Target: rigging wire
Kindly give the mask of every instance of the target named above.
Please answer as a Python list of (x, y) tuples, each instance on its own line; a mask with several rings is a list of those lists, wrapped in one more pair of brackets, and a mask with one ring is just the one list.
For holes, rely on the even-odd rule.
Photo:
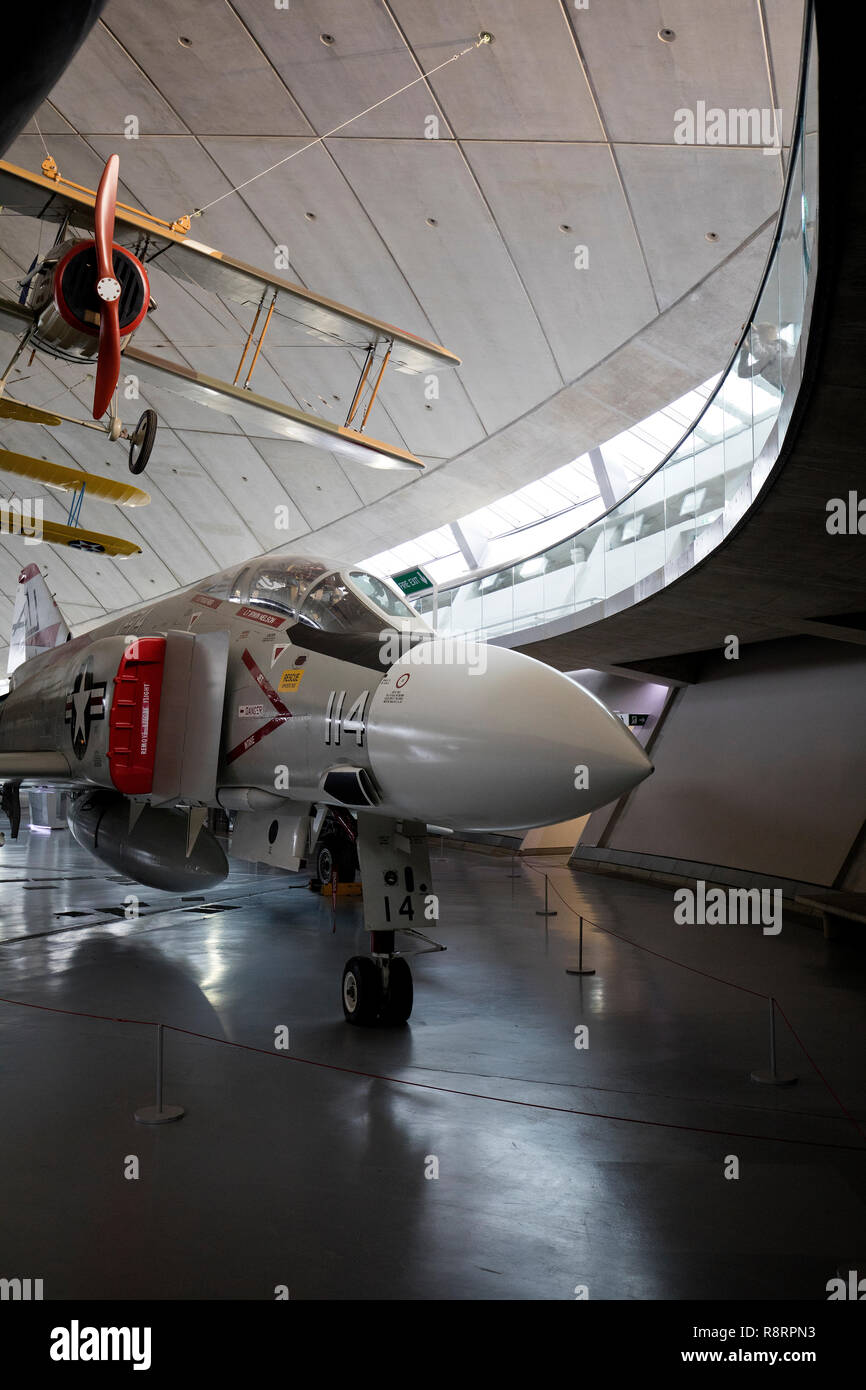
[(253, 182), (285, 164), (300, 154), (329, 138), (348, 126), (382, 106), (395, 97), (405, 92), (418, 83), (423, 81), (475, 49), (492, 42), (492, 36), (486, 32), (482, 32), (474, 43), (428, 71), (423, 73), (399, 89), (301, 147), (284, 158), (226, 191), (208, 203), (188, 214), (189, 217), (198, 217), (224, 199), (241, 190)]

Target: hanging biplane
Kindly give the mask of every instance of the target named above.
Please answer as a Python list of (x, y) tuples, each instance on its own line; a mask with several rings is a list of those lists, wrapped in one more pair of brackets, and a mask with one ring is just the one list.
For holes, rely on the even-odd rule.
[[(93, 421), (72, 421), (130, 441), (130, 470), (136, 474), (145, 468), (157, 430), (155, 411), (145, 411), (132, 433), (124, 430), (117, 413), (117, 389), (122, 360), (142, 380), (232, 416), (237, 421), (380, 468), (420, 471), (424, 464), (407, 451), (368, 437), (363, 432), (388, 364), (405, 373), (422, 373), (459, 365), (459, 359), (443, 348), (234, 259), (189, 238), (190, 217), (169, 223), (117, 202), (119, 156), (109, 156), (96, 193), (63, 179), (50, 155), (43, 162), (41, 176), (0, 160), (0, 209), (60, 224), (53, 247), (23, 277), (19, 302), (0, 297), (0, 328), (20, 336), (14, 356), (0, 377), (0, 397), (4, 393), (10, 371), (22, 352), (35, 348), (62, 359), (97, 358)], [(129, 345), (152, 305), (146, 266), (158, 256), (161, 268), (171, 275), (248, 308), (253, 319), (231, 384)], [(295, 323), (319, 342), (364, 353), (364, 361), (344, 425), (255, 394), (249, 384), (273, 316)], [(242, 383), (241, 378), (251, 346), (254, 352)], [(351, 427), (362, 410), (359, 427)]]
[[(0, 448), (0, 470), (37, 481), (50, 488), (71, 494), (67, 523), (59, 523), (30, 516), (22, 529), (26, 535), (35, 532), (32, 539), (67, 546), (92, 553), (125, 556), (142, 553), (139, 545), (121, 538), (85, 529), (81, 525), (80, 518), (85, 495), (122, 506), (135, 507), (151, 503), (150, 495), (131, 484), (13, 452)], [(13, 417), (47, 425), (58, 425), (61, 418), (31, 407), (15, 408)], [(6, 406), (17, 407), (17, 403), (0, 400), (0, 417), (11, 415)], [(3, 509), (10, 514), (10, 503), (4, 501)]]

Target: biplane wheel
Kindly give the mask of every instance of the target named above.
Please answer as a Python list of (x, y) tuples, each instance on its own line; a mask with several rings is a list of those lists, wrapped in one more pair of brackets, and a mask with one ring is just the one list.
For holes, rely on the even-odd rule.
[(146, 467), (152, 451), (155, 440), (157, 428), (157, 416), (155, 411), (151, 409), (146, 409), (141, 416), (134, 432), (130, 438), (129, 455), (129, 469), (132, 474), (141, 474)]

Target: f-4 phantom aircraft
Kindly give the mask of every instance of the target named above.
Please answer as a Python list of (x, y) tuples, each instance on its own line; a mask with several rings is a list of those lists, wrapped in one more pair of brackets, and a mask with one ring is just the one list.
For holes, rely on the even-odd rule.
[[(41, 176), (0, 160), (0, 206), (6, 211), (59, 224), (54, 246), (31, 267), (22, 281), (19, 302), (0, 297), (0, 328), (17, 335), (20, 342), (0, 378), (0, 397), (17, 358), (26, 349), (38, 349), (58, 358), (97, 359), (93, 420), (71, 422), (106, 431), (111, 439), (129, 439), (131, 472), (143, 471), (153, 446), (157, 422), (154, 410), (145, 411), (130, 435), (117, 415), (115, 391), (123, 363), (142, 380), (234, 417), (243, 427), (258, 428), (341, 455), (375, 468), (420, 472), (425, 465), (410, 452), (363, 434), (388, 365), (411, 375), (459, 366), (459, 358), (442, 347), (248, 265), (190, 238), (188, 216), (170, 223), (117, 202), (119, 159), (110, 155), (96, 192), (63, 179), (50, 155), (43, 162)], [(130, 341), (153, 305), (146, 266), (158, 257), (160, 268), (181, 280), (247, 307), (252, 322), (231, 384), (132, 346)], [(251, 377), (273, 318), (296, 325), (303, 341), (342, 347), (363, 355), (363, 366), (343, 425), (252, 392)]]
[(438, 638), (391, 583), (361, 568), (320, 558), (270, 554), (72, 639), (36, 565), (20, 575), (13, 625), (13, 686), (0, 705), (0, 779), (13, 830), (22, 780), (71, 790), (69, 825), (75, 840), (111, 867), (151, 887), (181, 892), (219, 883), (229, 872), (225, 852), (205, 824), (209, 809), (221, 807), (235, 815), (231, 855), (295, 872), (309, 864), (320, 877), (354, 878), (357, 847), (370, 955), (352, 957), (343, 973), (344, 1016), (354, 1024), (402, 1024), (412, 1009), (412, 977), (397, 932), (417, 939), (435, 901), (427, 843), (428, 825), (447, 830), (518, 830), (574, 818), (613, 801), (649, 775), (653, 767), (638, 742), (600, 702), (562, 674), (510, 649)]

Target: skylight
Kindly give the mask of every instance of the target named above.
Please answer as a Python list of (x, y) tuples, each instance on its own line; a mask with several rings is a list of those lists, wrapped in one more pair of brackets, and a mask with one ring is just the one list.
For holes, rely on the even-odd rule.
[[(457, 519), (463, 542), (477, 562), (470, 565), (452, 525), (441, 527), (364, 560), (362, 564), (391, 575), (419, 564), (436, 583), (443, 584), (477, 568), (508, 564), (573, 533), (607, 510), (598, 474), (599, 464), (586, 454), (482, 508)], [(593, 455), (600, 455), (608, 485), (618, 499), (657, 466), (678, 441), (706, 403), (718, 381), (717, 375), (604, 444)], [(732, 410), (737, 411), (736, 378), (729, 378), (724, 404), (713, 403), (695, 433), (707, 443), (720, 439), (733, 422)], [(751, 412), (755, 381), (743, 381), (743, 411)], [(773, 393), (767, 392), (767, 409), (772, 409)]]

